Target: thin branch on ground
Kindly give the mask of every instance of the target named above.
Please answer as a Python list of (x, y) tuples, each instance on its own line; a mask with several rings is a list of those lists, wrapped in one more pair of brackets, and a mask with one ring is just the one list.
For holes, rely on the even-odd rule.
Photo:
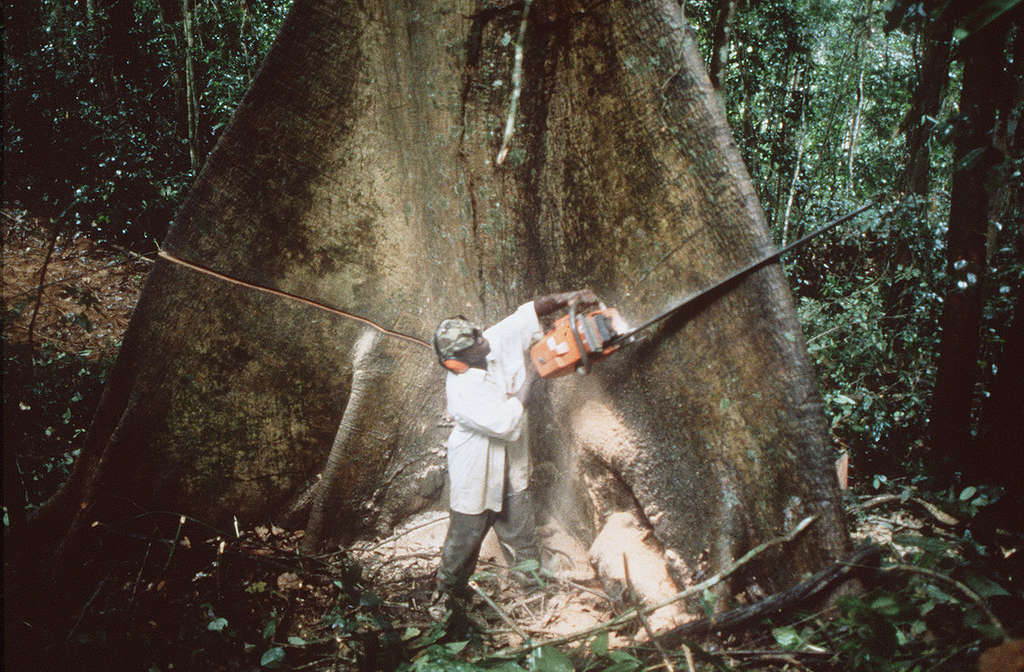
[[(716, 585), (733, 574), (756, 557), (772, 547), (790, 542), (812, 523), (817, 516), (809, 516), (803, 520), (791, 531), (785, 535), (774, 538), (757, 546), (713, 576), (680, 592), (668, 599), (642, 610), (646, 615), (688, 597), (702, 593), (706, 589)], [(507, 648), (479, 658), (502, 658), (517, 657), (541, 646), (556, 646), (572, 642), (598, 633), (614, 630), (636, 619), (637, 608), (631, 608), (611, 620), (573, 633), (545, 641), (515, 648)]]
[(935, 571), (915, 566), (900, 564), (896, 564), (879, 569), (883, 573), (896, 572), (903, 572), (919, 574), (948, 584), (956, 588), (978, 606), (986, 616), (990, 623), (1000, 634), (1002, 638), (1006, 639), (1006, 631), (1001, 622), (988, 607), (980, 596), (964, 584), (950, 577)]
[[(958, 519), (950, 515), (932, 503), (917, 497), (910, 497), (906, 501), (912, 501), (926, 510), (935, 520), (944, 525), (952, 527), (961, 524)], [(903, 501), (903, 496), (894, 494), (878, 495), (857, 505), (859, 509), (864, 510), (887, 503), (894, 501)]]
[(641, 602), (633, 584), (629, 571), (627, 554), (623, 552), (623, 569), (625, 582), (634, 607), (636, 607), (636, 617), (661, 657), (665, 667), (670, 672), (675, 672), (675, 668), (664, 649), (657, 640), (655, 633), (648, 620), (644, 615)]

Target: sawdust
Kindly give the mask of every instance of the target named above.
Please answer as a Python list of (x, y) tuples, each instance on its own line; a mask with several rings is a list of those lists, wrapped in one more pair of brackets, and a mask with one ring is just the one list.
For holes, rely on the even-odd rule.
[[(508, 626), (506, 618), (514, 621), (519, 631), (535, 638), (555, 637), (575, 633), (608, 621), (635, 603), (625, 594), (609, 595), (605, 588), (615, 582), (613, 577), (600, 577), (594, 561), (622, 577), (622, 552), (629, 556), (630, 575), (642, 602), (667, 597), (675, 592), (658, 553), (643, 538), (643, 531), (634, 523), (618, 518), (602, 532), (600, 546), (588, 548), (556, 520), (547, 520), (537, 528), (543, 551), (544, 574), (522, 584), (514, 579), (496, 536), (490, 531), (483, 544), (474, 580), (494, 603), (494, 607), (477, 598), (474, 608), (476, 619), (489, 627), (486, 633), (495, 647), (522, 644), (520, 634)], [(424, 617), (439, 560), (439, 551), (447, 530), (447, 514), (432, 512), (411, 518), (389, 537), (362, 541), (349, 549), (388, 604), (406, 605), (411, 625)], [(639, 632), (638, 623), (610, 636), (611, 646), (626, 646)], [(662, 628), (677, 621), (678, 612), (664, 608), (652, 617), (652, 624)], [(618, 570), (613, 568), (612, 556), (618, 557)]]
[(571, 413), (571, 428), (581, 448), (598, 456), (607, 463), (618, 465), (631, 463), (638, 455), (639, 441), (623, 420), (608, 404), (596, 399), (587, 399)]
[[(522, 644), (521, 633), (541, 639), (572, 634), (604, 623), (636, 604), (650, 605), (678, 593), (666, 569), (664, 557), (656, 543), (629, 513), (613, 515), (589, 548), (567, 529), (551, 518), (537, 528), (543, 552), (543, 574), (523, 583), (515, 580), (493, 530), (486, 536), (473, 580), (494, 604), (490, 605), (480, 597), (475, 600), (474, 613), (477, 621), (487, 625), (486, 635), (496, 647)], [(410, 518), (388, 538), (365, 540), (348, 549), (387, 604), (408, 607), (407, 619), (412, 626), (424, 623), (448, 521), (446, 513), (432, 512)], [(673, 604), (647, 617), (655, 631), (692, 619)], [(610, 636), (610, 646), (618, 647), (646, 637), (635, 622)], [(636, 593), (625, 590), (623, 555), (627, 558), (630, 579)], [(516, 630), (508, 626), (509, 619), (516, 624)]]

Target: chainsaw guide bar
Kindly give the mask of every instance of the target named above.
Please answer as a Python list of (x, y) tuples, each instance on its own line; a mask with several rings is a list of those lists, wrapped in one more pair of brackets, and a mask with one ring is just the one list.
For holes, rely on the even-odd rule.
[(780, 249), (759, 258), (708, 287), (689, 296), (665, 311), (633, 328), (629, 328), (617, 310), (599, 303), (597, 309), (578, 314), (576, 304), (570, 304), (568, 314), (557, 319), (552, 327), (530, 350), (531, 361), (542, 378), (554, 378), (573, 372), (588, 373), (592, 363), (606, 357), (624, 345), (636, 341), (636, 334), (676, 314), (689, 304), (777, 260), (782, 256), (832, 228), (855, 217), (876, 204), (872, 201), (849, 213), (837, 218)]

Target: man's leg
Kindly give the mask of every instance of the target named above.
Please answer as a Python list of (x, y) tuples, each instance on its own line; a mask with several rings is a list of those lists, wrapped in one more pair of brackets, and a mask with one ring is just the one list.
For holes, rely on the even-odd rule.
[(540, 560), (536, 535), (535, 515), (529, 488), (516, 493), (506, 493), (503, 502), (503, 511), (494, 518), (494, 528), (502, 545), (512, 556), (512, 566), (533, 559)]
[(479, 555), (481, 544), (490, 526), (490, 511), (479, 514), (466, 514), (450, 510), (450, 520), (447, 535), (441, 550), (441, 560), (438, 572), (438, 587), (439, 591), (461, 597), (465, 597), (468, 591), (467, 583), (475, 568)]

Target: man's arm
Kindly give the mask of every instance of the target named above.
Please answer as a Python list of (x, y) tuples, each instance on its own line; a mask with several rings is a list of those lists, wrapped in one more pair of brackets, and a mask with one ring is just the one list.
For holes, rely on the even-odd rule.
[(536, 313), (539, 317), (544, 316), (566, 307), (573, 302), (585, 304), (591, 304), (598, 303), (599, 299), (593, 291), (587, 288), (569, 292), (552, 294), (544, 296), (534, 299), (534, 308)]

